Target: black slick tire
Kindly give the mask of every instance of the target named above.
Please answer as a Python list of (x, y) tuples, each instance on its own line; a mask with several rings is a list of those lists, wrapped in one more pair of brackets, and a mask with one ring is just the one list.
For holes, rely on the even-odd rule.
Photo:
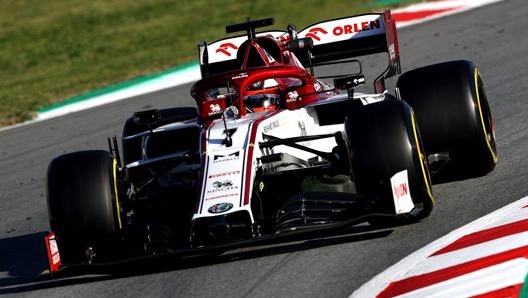
[(407, 221), (414, 221), (422, 219), (429, 215), (433, 207), (434, 202), (427, 163), (413, 111), (408, 104), (387, 95), (389, 99), (381, 102), (368, 105), (354, 109), (349, 113), (345, 121), (345, 130), (350, 152), (352, 176), (358, 193), (379, 198), (377, 204), (381, 212), (395, 213), (393, 199), (393, 191), (390, 180), (392, 176), (401, 171), (407, 170), (410, 194), (415, 208), (407, 217)]
[(76, 152), (62, 155), (52, 160), (48, 168), (47, 187), (48, 209), (51, 229), (56, 235), (62, 262), (67, 263), (77, 263), (87, 261), (87, 249), (91, 247), (102, 253), (109, 249), (108, 240), (115, 236), (121, 225), (119, 215), (118, 199), (116, 193), (116, 164), (107, 151), (94, 150)]
[(468, 178), (484, 175), (493, 170), (498, 160), (492, 117), (483, 82), (478, 70), (472, 62), (460, 60), (446, 62), (427, 66), (408, 71), (400, 76), (397, 83), (397, 92), (400, 98), (409, 103), (415, 112), (417, 117), (425, 149), (428, 154), (448, 152), (450, 159), (448, 166), (462, 178)]

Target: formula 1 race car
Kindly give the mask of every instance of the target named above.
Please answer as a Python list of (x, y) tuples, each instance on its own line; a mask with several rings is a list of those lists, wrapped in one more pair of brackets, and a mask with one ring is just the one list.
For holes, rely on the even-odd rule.
[[(372, 226), (415, 222), (429, 216), (434, 204), (430, 178), (443, 172), (447, 166), (464, 172), (463, 177), (478, 177), (493, 170), (497, 162), (497, 156), (492, 118), (481, 77), (475, 65), (468, 61), (451, 61), (414, 69), (399, 76), (394, 96), (386, 91), (385, 80), (401, 73), (400, 58), (395, 23), (388, 11), (319, 22), (298, 32), (292, 24), (285, 30), (256, 32), (257, 28), (272, 25), (273, 19), (250, 20), (226, 27), (227, 33), (246, 31), (245, 35), (197, 45), (202, 79), (192, 86), (191, 93), (198, 106), (138, 111), (125, 122), (120, 145), (116, 136), (109, 138), (109, 151), (93, 150), (64, 154), (52, 160), (48, 168), (47, 193), (51, 233), (45, 238), (52, 273), (67, 265), (103, 263), (143, 256), (166, 254), (204, 254), (215, 249), (219, 251), (315, 231), (322, 233), (330, 229), (368, 223)], [(358, 57), (387, 52), (389, 66), (373, 81), (374, 93), (368, 94), (356, 91), (366, 80)], [(316, 76), (314, 68), (329, 65), (350, 64), (360, 71), (323, 77)]]

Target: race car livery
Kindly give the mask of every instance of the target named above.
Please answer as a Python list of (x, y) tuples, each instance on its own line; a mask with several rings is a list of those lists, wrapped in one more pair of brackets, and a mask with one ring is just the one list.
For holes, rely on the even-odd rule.
[[(498, 161), (491, 113), (480, 74), (473, 62), (462, 60), (445, 62), (413, 69), (399, 76), (394, 95), (385, 90), (385, 80), (400, 74), (400, 57), (395, 23), (388, 11), (319, 22), (297, 32), (292, 24), (285, 30), (255, 31), (274, 23), (274, 19), (250, 20), (225, 27), (228, 34), (245, 30), (246, 34), (197, 45), (202, 78), (189, 90), (197, 106), (137, 111), (125, 122), (120, 140), (115, 136), (108, 139), (109, 150), (88, 150), (64, 154), (53, 159), (48, 167), (47, 196), (51, 231), (46, 240), (51, 273), (70, 266), (110, 263), (145, 256), (163, 255), (196, 256), (220, 254), (229, 249), (279, 241), (298, 236), (323, 235), (331, 230), (367, 223), (373, 228), (420, 221), (432, 213), (434, 202), (432, 182), (482, 176), (493, 170)], [(373, 82), (374, 93), (358, 93), (357, 87), (366, 83), (359, 57), (379, 53), (387, 53), (388, 66)], [(314, 74), (317, 67), (352, 63), (359, 72), (321, 76)]]

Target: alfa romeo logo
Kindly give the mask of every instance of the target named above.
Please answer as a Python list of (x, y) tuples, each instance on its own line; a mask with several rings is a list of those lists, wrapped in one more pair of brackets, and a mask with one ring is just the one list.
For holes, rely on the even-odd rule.
[(221, 213), (225, 212), (229, 210), (233, 207), (233, 204), (229, 203), (219, 203), (210, 207), (208, 210), (209, 213), (218, 214), (216, 213)]

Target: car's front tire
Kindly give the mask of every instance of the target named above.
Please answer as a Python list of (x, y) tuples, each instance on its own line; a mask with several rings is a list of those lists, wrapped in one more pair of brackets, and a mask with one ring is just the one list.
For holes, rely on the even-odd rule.
[(95, 150), (76, 152), (62, 155), (52, 160), (48, 168), (47, 191), (49, 216), (51, 229), (56, 235), (61, 257), (62, 263), (76, 263), (89, 261), (89, 250), (91, 249), (98, 253), (104, 254), (111, 249), (110, 243), (121, 227), (116, 184), (116, 163), (106, 151)]
[(406, 170), (408, 179), (410, 193), (415, 208), (406, 218), (412, 221), (423, 219), (429, 215), (433, 207), (434, 201), (431, 186), (427, 161), (421, 141), (414, 114), (408, 104), (387, 95), (388, 100), (353, 109), (347, 116), (345, 123), (345, 129), (347, 140), (349, 145), (352, 176), (358, 193), (378, 198), (379, 211), (395, 214), (393, 192), (390, 179), (397, 173)]

